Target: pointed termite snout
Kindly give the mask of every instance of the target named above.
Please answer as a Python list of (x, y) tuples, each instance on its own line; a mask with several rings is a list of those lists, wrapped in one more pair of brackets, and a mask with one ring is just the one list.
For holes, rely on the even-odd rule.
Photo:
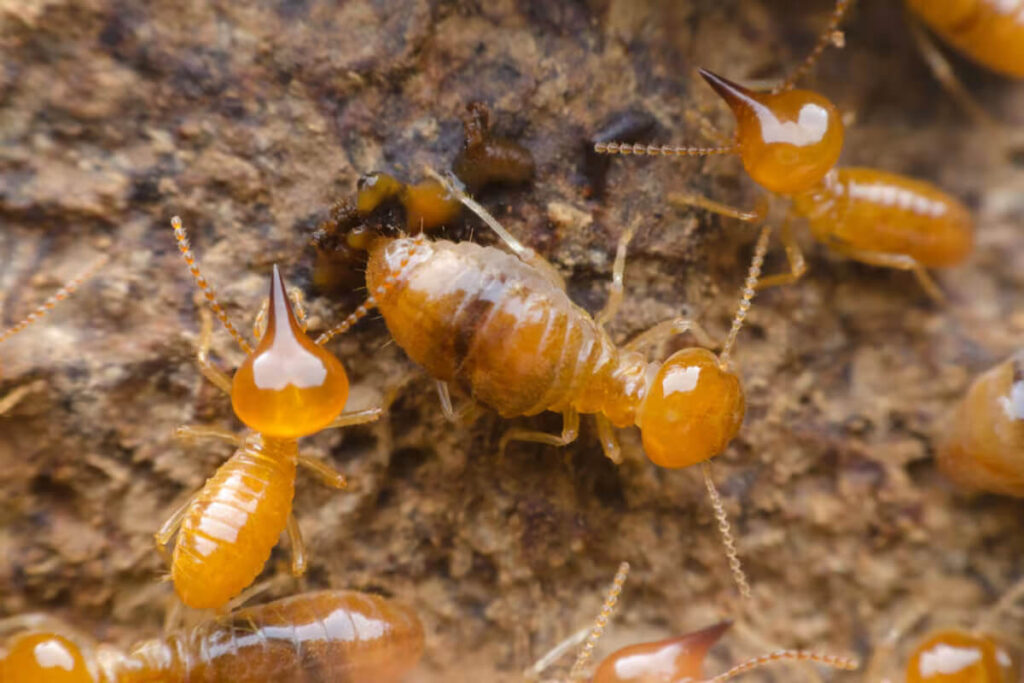
[(753, 92), (744, 87), (714, 73), (704, 68), (698, 68), (698, 71), (704, 79), (716, 92), (721, 97), (735, 110), (739, 106), (750, 106), (752, 100), (757, 100)]

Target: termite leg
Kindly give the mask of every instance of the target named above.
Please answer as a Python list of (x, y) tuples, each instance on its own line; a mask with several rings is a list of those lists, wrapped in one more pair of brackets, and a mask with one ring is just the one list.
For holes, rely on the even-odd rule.
[(62, 633), (68, 630), (68, 625), (56, 618), (43, 613), (26, 613), (7, 617), (0, 619), (0, 636), (20, 631), (47, 631), (57, 633)]
[(775, 286), (794, 284), (807, 272), (807, 265), (802, 251), (793, 234), (791, 222), (791, 214), (787, 213), (780, 230), (780, 239), (783, 244), (790, 269), (790, 273), (781, 273), (761, 278), (754, 288), (759, 290)]
[(328, 429), (339, 428), (373, 422), (379, 419), (385, 413), (385, 408), (381, 407), (370, 408), (342, 413), (323, 429)]
[(230, 377), (211, 362), (208, 355), (212, 337), (212, 316), (209, 310), (204, 306), (199, 309), (201, 323), (200, 328), (199, 347), (197, 351), (197, 360), (202, 374), (213, 384), (230, 396), (232, 383)]
[(735, 208), (700, 195), (681, 193), (671, 193), (666, 196), (669, 203), (678, 207), (695, 207), (752, 224), (761, 224), (767, 216), (768, 208), (768, 202), (762, 199), (758, 201), (753, 211), (747, 211)]
[(300, 577), (304, 575), (307, 565), (304, 543), (302, 539), (300, 530), (296, 519), (292, 513), (289, 513), (286, 529), (291, 548), (292, 558), (291, 573), (296, 577)]
[(437, 397), (441, 404), (441, 412), (446, 420), (450, 422), (473, 422), (479, 414), (480, 407), (476, 402), (471, 399), (457, 409), (452, 401), (451, 392), (448, 387), (448, 382), (443, 382), (439, 379), (434, 381), (434, 386), (437, 390)]
[(915, 603), (903, 612), (898, 621), (889, 627), (885, 635), (873, 649), (872, 655), (866, 666), (865, 681), (886, 680), (887, 670), (891, 667), (896, 655), (897, 644), (906, 632), (921, 620), (927, 611), (923, 604)]
[(595, 318), (597, 324), (603, 326), (615, 317), (621, 305), (623, 294), (624, 273), (628, 246), (635, 233), (639, 218), (630, 224), (620, 237), (617, 246), (616, 255), (613, 267), (612, 282), (609, 288), (609, 295), (605, 306)]
[(43, 390), (46, 384), (45, 380), (37, 380), (37, 381), (17, 387), (1, 398), (0, 399), (0, 417), (9, 411), (22, 400), (25, 396), (37, 391)]
[(302, 290), (294, 288), (289, 292), (293, 308), (301, 329), (305, 332), (307, 328), (307, 315), (305, 309), (305, 299)]
[(649, 346), (661, 344), (674, 336), (688, 332), (692, 333), (699, 344), (707, 348), (714, 348), (719, 345), (696, 320), (686, 317), (677, 317), (657, 324), (641, 333), (625, 344), (623, 348), (628, 351), (634, 351)]
[(952, 98), (968, 115), (974, 122), (983, 126), (995, 126), (996, 122), (991, 116), (976, 100), (965, 87), (961, 80), (956, 75), (952, 66), (918, 20), (907, 11), (907, 20), (917, 48), (932, 74), (940, 84)]
[(995, 630), (997, 624), (1000, 618), (1013, 608), (1014, 605), (1024, 597), (1024, 578), (1020, 579), (1003, 594), (995, 605), (988, 609), (979, 621), (976, 627), (978, 631), (986, 632)]
[(227, 442), (237, 447), (243, 446), (245, 442), (244, 437), (229, 430), (215, 426), (197, 425), (181, 425), (175, 429), (174, 435), (176, 439), (186, 442), (192, 442), (201, 439), (213, 439)]
[(615, 432), (614, 426), (604, 415), (598, 414), (595, 417), (597, 427), (598, 437), (605, 455), (615, 464), (621, 464), (622, 460), (621, 453), (621, 447)]
[(199, 495), (201, 491), (196, 491), (180, 506), (175, 510), (154, 535), (155, 543), (158, 551), (165, 561), (169, 564), (171, 559), (167, 551), (167, 547), (180, 526), (189, 508)]
[(325, 485), (339, 490), (347, 488), (347, 480), (345, 476), (317, 458), (299, 453), (298, 456), (298, 464), (304, 467)]
[(503, 435), (499, 444), (499, 455), (503, 456), (509, 441), (524, 441), (541, 443), (558, 447), (563, 447), (573, 442), (578, 437), (579, 421), (578, 412), (574, 409), (567, 409), (563, 414), (563, 427), (560, 435), (556, 435), (538, 431), (518, 428), (511, 429)]
[(922, 287), (929, 296), (938, 303), (945, 303), (945, 296), (941, 290), (922, 265), (910, 255), (881, 253), (838, 246), (834, 247), (837, 252), (850, 258), (868, 264), (910, 271), (915, 275)]
[[(291, 301), (298, 321), (303, 332), (307, 330), (307, 316), (304, 307), (304, 296), (300, 289), (294, 288), (289, 292), (289, 297)], [(254, 318), (252, 332), (254, 338), (257, 342), (262, 338), (266, 330), (266, 316), (269, 309), (269, 299), (264, 299), (259, 310)]]

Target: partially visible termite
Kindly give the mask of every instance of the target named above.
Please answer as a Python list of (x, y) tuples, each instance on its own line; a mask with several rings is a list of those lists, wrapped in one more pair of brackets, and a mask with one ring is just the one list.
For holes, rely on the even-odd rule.
[(297, 439), (328, 429), (364, 423), (379, 419), (382, 407), (343, 413), (350, 389), (346, 371), (338, 359), (308, 338), (295, 316), (276, 265), (272, 274), (266, 330), (254, 349), (231, 322), (195, 262), (183, 224), (176, 216), (171, 223), (181, 252), (196, 283), (220, 321), (247, 355), (231, 379), (208, 359), (212, 330), (208, 315), (203, 319), (197, 356), (201, 372), (215, 386), (230, 395), (235, 415), (253, 432), (243, 436), (216, 427), (188, 426), (177, 429), (179, 438), (216, 438), (234, 444), (238, 450), (187, 502), (175, 511), (155, 536), (159, 547), (166, 546), (177, 531), (178, 535), (171, 562), (171, 576), (177, 594), (186, 605), (196, 608), (220, 608), (257, 577), (282, 532), (287, 530), (292, 550), (292, 572), (301, 576), (307, 563), (298, 526), (291, 511), (297, 465), (303, 465), (326, 485), (340, 489), (347, 487), (345, 477), (320, 461), (299, 452)]
[(578, 632), (556, 647), (523, 674), (529, 680), (536, 680), (574, 645), (583, 641), (566, 681), (587, 681), (594, 683), (717, 683), (737, 677), (741, 674), (772, 663), (794, 661), (814, 663), (839, 669), (854, 670), (860, 665), (850, 658), (798, 650), (781, 650), (754, 658), (710, 678), (705, 677), (704, 664), (708, 651), (730, 627), (731, 621), (725, 621), (694, 632), (663, 640), (627, 646), (605, 657), (588, 677), (586, 671), (595, 647), (612, 617), (629, 570), (629, 564), (624, 562), (620, 566), (600, 612), (591, 629)]
[(769, 234), (767, 226), (762, 230), (729, 334), (718, 356), (706, 347), (680, 349), (664, 362), (649, 362), (641, 349), (691, 330), (707, 347), (714, 344), (696, 321), (681, 316), (656, 325), (621, 347), (603, 329), (621, 304), (626, 250), (633, 229), (626, 230), (619, 243), (608, 305), (595, 319), (570, 300), (553, 266), (517, 240), (452, 180), (435, 176), (502, 238), (514, 254), (468, 242), (429, 241), (422, 235), (407, 237), (360, 233), (357, 240), (370, 251), (366, 279), (369, 297), (362, 308), (318, 339), (318, 344), (346, 329), (375, 305), (380, 311), (395, 341), (436, 380), (446, 414), (452, 414), (448, 385), (455, 382), (476, 400), (506, 417), (529, 416), (548, 410), (563, 414), (563, 427), (560, 436), (515, 427), (504, 434), (499, 450), (515, 439), (563, 447), (577, 439), (580, 413), (595, 413), (599, 437), (606, 454), (617, 463), (622, 458), (613, 427), (639, 426), (646, 455), (661, 467), (681, 468), (700, 463), (738, 585), (746, 598), (750, 591), (739, 565), (722, 504), (705, 462), (722, 452), (740, 429), (746, 406), (740, 378), (731, 365), (731, 352), (750, 307)]
[[(0, 333), (0, 345), (44, 316), (60, 302), (72, 295), (83, 283), (94, 275), (108, 260), (107, 255), (101, 255), (94, 260), (80, 273), (66, 283), (45, 301), (21, 320)], [(13, 390), (0, 399), (0, 415), (6, 413), (26, 395), (32, 389), (32, 385), (26, 385)], [(2, 378), (2, 366), (0, 366), (0, 378)]]
[(955, 483), (967, 489), (1020, 497), (1024, 497), (1024, 348), (1000, 364), (988, 370), (975, 379), (949, 419), (943, 423), (936, 447), (936, 458), (940, 470)]
[(376, 595), (352, 591), (325, 591), (302, 594), (219, 616), (188, 629), (136, 644), (126, 654), (108, 645), (97, 645), (58, 621), (42, 615), (25, 615), (0, 621), (0, 631), (19, 631), (0, 645), (0, 679), (5, 683), (180, 683), (191, 681), (230, 683), (265, 683), (269, 681), (373, 681), (393, 683), (417, 665), (424, 649), (424, 631), (416, 612), (404, 605)]
[[(731, 108), (737, 122), (733, 144), (715, 147), (691, 147), (600, 143), (594, 146), (598, 153), (631, 155), (682, 156), (739, 155), (748, 175), (765, 190), (793, 201), (780, 233), (792, 272), (763, 278), (760, 287), (793, 283), (805, 274), (807, 265), (790, 226), (793, 215), (807, 219), (814, 237), (835, 251), (863, 263), (912, 271), (931, 298), (941, 301), (944, 296), (925, 268), (957, 266), (971, 251), (973, 224), (968, 208), (930, 183), (875, 169), (836, 167), (844, 139), (844, 127), (838, 110), (827, 98), (813, 91), (792, 89), (796, 81), (815, 61), (832, 39), (851, 0), (838, 0), (830, 23), (807, 60), (782, 84), (772, 92), (754, 92), (702, 68), (700, 74)], [(699, 195), (672, 195), (671, 202), (694, 206), (751, 223), (762, 223), (767, 213), (767, 202), (752, 212), (732, 208)]]
[(452, 164), (452, 171), (474, 194), (487, 185), (498, 184), (519, 184), (527, 182), (533, 177), (535, 170), (534, 158), (528, 149), (513, 140), (494, 135), (490, 129), (489, 112), (484, 103), (474, 102), (467, 106), (464, 122), (465, 145)]

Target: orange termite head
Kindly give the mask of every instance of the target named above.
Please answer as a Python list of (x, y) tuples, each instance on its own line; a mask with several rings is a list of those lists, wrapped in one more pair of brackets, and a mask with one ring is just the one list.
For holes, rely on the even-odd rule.
[(655, 464), (668, 468), (682, 468), (707, 460), (721, 453), (739, 430), (745, 413), (745, 399), (740, 379), (734, 372), (721, 366), (718, 357), (704, 348), (690, 348), (678, 351), (664, 362), (650, 381), (644, 399), (637, 412), (636, 424), (640, 429), (645, 452)]
[(312, 434), (324, 428), (345, 408), (349, 390), (347, 375), (339, 360), (306, 336), (295, 317), (285, 292), (285, 286), (275, 264), (272, 276), (267, 328), (260, 342), (235, 373), (231, 393), (234, 411), (240, 420), (254, 430), (267, 436), (279, 438), (296, 438)]
[(906, 676), (906, 683), (1015, 683), (1021, 680), (1019, 663), (994, 639), (989, 636), (956, 629), (947, 629), (931, 634), (916, 647), (908, 661)]
[(732, 622), (726, 621), (689, 634), (656, 642), (632, 645), (619, 650), (605, 658), (598, 667), (592, 679), (592, 683), (672, 683), (689, 680), (698, 681), (703, 679), (703, 664), (709, 650), (730, 626)]
[(815, 186), (836, 163), (842, 148), (844, 129), (838, 110), (827, 98), (808, 90), (789, 90), (778, 93), (756, 93), (704, 69), (699, 69), (700, 74), (730, 106), (737, 120), (736, 140), (745, 169), (758, 184), (775, 193), (786, 195), (794, 194)]
[(12, 638), (0, 654), (0, 679), (6, 683), (38, 683), (42, 681), (49, 683), (92, 683), (99, 679), (86, 660), (80, 647), (69, 639), (56, 633), (29, 633)]

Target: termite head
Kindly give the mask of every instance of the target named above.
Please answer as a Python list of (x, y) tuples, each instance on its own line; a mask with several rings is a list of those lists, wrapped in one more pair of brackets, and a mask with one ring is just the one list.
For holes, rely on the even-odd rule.
[(296, 438), (312, 434), (324, 428), (344, 409), (349, 391), (349, 383), (344, 368), (338, 359), (307, 337), (295, 317), (285, 292), (284, 284), (275, 264), (272, 278), (267, 328), (260, 342), (235, 373), (231, 393), (234, 411), (240, 420), (255, 431), (275, 438)]
[(703, 347), (679, 350), (663, 363), (648, 385), (646, 394), (637, 412), (636, 424), (640, 429), (645, 452), (655, 464), (668, 468), (682, 468), (707, 460), (721, 453), (739, 430), (745, 413), (745, 399), (740, 379), (734, 372), (722, 367), (714, 354)]
[[(380, 172), (375, 172), (361, 176), (357, 185), (356, 212), (364, 219), (369, 219), (375, 214), (384, 213), (380, 220), (371, 220), (370, 223), (379, 223), (382, 227), (400, 224), (394, 212), (403, 213), (406, 230), (413, 234), (423, 231), (430, 231), (455, 220), (461, 211), (461, 204), (437, 181), (429, 178), (414, 185), (405, 184), (389, 174)], [(350, 247), (359, 249), (360, 236), (354, 235), (348, 242)]]
[(606, 657), (598, 667), (592, 679), (592, 683), (622, 683), (640, 681), (655, 683), (691, 680), (696, 681), (703, 680), (703, 664), (709, 650), (729, 627), (731, 622), (726, 621), (689, 634), (655, 642), (637, 644), (623, 648)]
[(91, 683), (99, 679), (91, 669), (79, 645), (64, 636), (54, 633), (31, 633), (14, 637), (0, 655), (0, 679), (6, 683), (37, 683), (41, 681), (52, 681), (56, 683)]
[(998, 683), (1014, 683), (1020, 680), (1019, 663), (992, 637), (957, 629), (947, 629), (933, 633), (916, 647), (908, 661), (906, 676), (907, 683), (952, 683), (957, 682)]
[(838, 160), (843, 145), (844, 129), (838, 110), (827, 98), (808, 90), (789, 90), (778, 93), (756, 93), (704, 69), (700, 69), (700, 74), (730, 106), (737, 120), (736, 141), (745, 170), (758, 184), (775, 193), (789, 195), (809, 189), (819, 183)]

